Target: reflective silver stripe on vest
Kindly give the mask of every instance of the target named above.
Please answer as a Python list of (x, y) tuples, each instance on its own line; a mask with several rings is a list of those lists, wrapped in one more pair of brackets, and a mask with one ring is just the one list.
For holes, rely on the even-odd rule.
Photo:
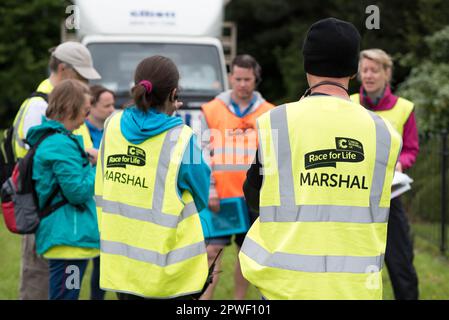
[[(278, 138), (273, 141), (278, 168), (279, 176), (279, 184), (280, 200), (281, 206), (274, 206), (260, 207), (260, 222), (342, 222), (365, 223), (384, 223), (388, 221), (389, 208), (380, 208), (379, 204), (383, 189), (391, 142), (391, 136), (383, 120), (374, 113), (369, 112), (375, 123), (376, 131), (376, 160), (370, 196), (370, 207), (336, 206), (338, 205), (304, 205), (298, 206), (295, 202), (295, 194), (293, 178), (292, 162), (292, 158), (288, 132), (286, 106), (284, 105), (272, 111), (270, 115), (271, 125), (272, 130), (277, 130)], [(279, 146), (278, 140), (282, 142)]]
[(226, 154), (231, 155), (237, 155), (250, 156), (254, 157), (256, 153), (256, 149), (235, 147), (226, 147), (224, 148), (214, 148), (213, 151), (214, 155)]
[(21, 109), (18, 117), (16, 122), (12, 125), (14, 126), (13, 135), (15, 140), (21, 148), (26, 148), (26, 144), (23, 139), (20, 139), (19, 134), (18, 132), (21, 121), (25, 111), (29, 106), (30, 102), (32, 98), (29, 98), (27, 102)]
[(388, 164), (390, 150), (391, 144), (391, 135), (384, 121), (380, 116), (373, 112), (369, 111), (369, 113), (375, 123), (376, 133), (376, 160), (374, 170), (373, 178), (371, 188), (370, 201), (370, 205), (377, 210), (379, 210), (379, 205), (382, 194), (385, 181), (385, 177)]
[(154, 188), (153, 200), (152, 209), (162, 213), (163, 202), (165, 199), (165, 184), (167, 177), (168, 171), (170, 164), (172, 152), (174, 149), (177, 143), (183, 127), (183, 125), (180, 125), (169, 130), (166, 135), (163, 143), (159, 157), (158, 166), (156, 174), (156, 178)]
[(105, 162), (104, 164), (105, 156), (104, 158), (105, 150), (106, 134), (109, 123), (113, 116), (118, 113), (123, 111), (117, 111), (110, 115), (106, 120), (104, 126), (103, 135), (102, 137), (100, 149), (101, 165), (103, 179), (104, 181), (104, 172)]
[(242, 252), (260, 265), (268, 267), (295, 271), (319, 273), (329, 272), (340, 273), (369, 273), (374, 271), (372, 270), (380, 271), (383, 266), (384, 255), (363, 257), (359, 256), (329, 256), (307, 255), (284, 253), (280, 252), (270, 253), (250, 238), (246, 237), (241, 249)]
[(251, 164), (220, 164), (216, 165), (213, 165), (213, 171), (246, 171), (250, 168)]
[[(277, 133), (278, 138), (273, 140), (274, 149), (274, 153), (276, 157), (276, 162), (278, 166), (279, 178), (279, 187), (281, 207), (292, 208), (296, 208), (293, 176), (292, 163), (292, 157), (290, 145), (290, 140), (288, 130), (288, 123), (286, 109), (286, 105), (282, 105), (274, 109), (270, 114), (271, 130)], [(272, 133), (272, 137), (277, 135)]]
[(289, 208), (276, 206), (260, 207), (260, 212), (263, 222), (337, 222), (360, 223), (383, 223), (388, 220), (389, 208), (380, 208), (373, 210), (367, 207), (343, 206), (322, 205), (318, 206), (310, 205), (301, 205), (294, 208)]
[(178, 263), (202, 254), (206, 253), (205, 245), (203, 241), (170, 251), (166, 254), (162, 254), (155, 251), (139, 248), (118, 242), (101, 240), (101, 253), (110, 254), (122, 256), (143, 262), (157, 265), (161, 267), (165, 267), (173, 264)]
[[(170, 164), (172, 151), (175, 147), (177, 143), (182, 130), (182, 125), (173, 128), (168, 131), (164, 139), (159, 158), (155, 181), (152, 207), (151, 209), (134, 206), (116, 201), (107, 200), (100, 196), (95, 196), (97, 206), (102, 208), (103, 214), (114, 214), (141, 221), (150, 222), (162, 226), (172, 228), (176, 228), (181, 221), (197, 213), (194, 202), (186, 204), (179, 216), (168, 214), (162, 212), (165, 190), (165, 182), (167, 178), (168, 170)], [(104, 135), (101, 150), (102, 168), (104, 168), (104, 154), (106, 140)]]
[(138, 220), (140, 221), (153, 223), (162, 226), (170, 228), (176, 228), (181, 221), (197, 213), (197, 211), (194, 202), (186, 204), (183, 210), (179, 216), (167, 214), (152, 209), (142, 208), (126, 204), (120, 202), (103, 199), (101, 196), (95, 196), (97, 206), (101, 207), (105, 214), (113, 214), (123, 216), (127, 218)]

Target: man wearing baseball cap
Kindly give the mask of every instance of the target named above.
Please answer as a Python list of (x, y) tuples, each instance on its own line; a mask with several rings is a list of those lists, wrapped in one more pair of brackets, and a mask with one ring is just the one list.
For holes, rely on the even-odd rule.
[[(54, 50), (50, 50), (51, 54), (49, 62), (50, 76), (39, 84), (35, 92), (23, 102), (13, 122), (14, 130), (14, 147), (15, 155), (17, 159), (23, 158), (26, 154), (28, 149), (25, 139), (28, 130), (33, 126), (41, 124), (42, 120), (48, 105), (48, 95), (57, 84), (66, 79), (76, 79), (87, 83), (90, 80), (102, 78), (94, 68), (92, 58), (90, 52), (83, 44), (76, 42), (66, 42), (57, 46)], [(24, 235), (22, 243), (22, 258), (20, 282), (19, 297), (22, 300), (48, 299), (49, 274), (47, 261), (37, 256), (35, 252), (35, 239), (33, 234), (29, 235)], [(92, 147), (92, 143), (84, 147)]]
[(279, 106), (258, 118), (259, 144), (255, 162), (248, 171), (244, 187), (245, 197), (250, 207), (259, 211), (259, 217), (248, 232), (239, 255), (243, 276), (258, 288), (265, 299), (382, 299), (382, 270), (386, 244), (386, 235), (392, 180), (395, 166), (401, 146), (401, 139), (391, 125), (358, 104), (351, 102), (348, 92), (348, 83), (357, 74), (360, 36), (356, 28), (350, 23), (333, 18), (327, 18), (314, 23), (307, 32), (302, 51), (307, 79), (310, 87), (299, 101)]
[(85, 79), (89, 80), (100, 79), (101, 77), (98, 72), (94, 69), (92, 60), (91, 55), (89, 51), (85, 46), (80, 43), (76, 42), (66, 42), (56, 47), (56, 48), (52, 54), (54, 57), (65, 63), (66, 66), (70, 68), (80, 76)]

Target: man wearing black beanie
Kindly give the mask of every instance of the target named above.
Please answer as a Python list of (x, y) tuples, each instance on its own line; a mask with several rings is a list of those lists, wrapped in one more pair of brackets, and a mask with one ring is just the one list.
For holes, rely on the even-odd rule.
[(258, 117), (259, 146), (255, 161), (247, 173), (244, 190), (246, 200), (252, 209), (259, 212), (259, 217), (248, 232), (239, 255), (242, 272), (245, 278), (259, 289), (265, 299), (382, 299), (382, 271), (386, 242), (386, 235), (392, 179), (401, 144), (401, 138), (392, 127), (378, 116), (350, 100), (347, 88), (350, 80), (357, 73), (360, 36), (355, 27), (350, 23), (333, 18), (328, 18), (314, 23), (308, 31), (303, 46), (304, 66), (310, 87), (299, 101), (282, 105)]

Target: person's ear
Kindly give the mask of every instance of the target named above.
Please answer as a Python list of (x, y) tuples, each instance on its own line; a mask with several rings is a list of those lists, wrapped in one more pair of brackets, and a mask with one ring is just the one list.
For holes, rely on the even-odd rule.
[(170, 94), (169, 99), (170, 102), (176, 102), (174, 101), (178, 100), (177, 91), (176, 87), (175, 90), (174, 88)]
[(64, 63), (60, 63), (59, 65), (58, 63), (57, 70), (57, 74), (61, 75), (62, 74), (63, 74), (66, 69), (66, 65)]

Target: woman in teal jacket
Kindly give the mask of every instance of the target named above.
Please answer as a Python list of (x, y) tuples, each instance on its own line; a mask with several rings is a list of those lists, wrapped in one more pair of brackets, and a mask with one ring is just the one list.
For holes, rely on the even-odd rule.
[[(42, 207), (54, 190), (61, 188), (52, 203), (57, 203), (65, 197), (68, 203), (58, 209), (42, 220), (36, 233), (36, 251), (49, 261), (50, 281), (49, 299), (78, 299), (80, 285), (89, 259), (99, 255), (99, 236), (94, 197), (94, 188), (95, 172), (85, 152), (81, 136), (72, 135), (72, 131), (78, 128), (84, 121), (89, 112), (90, 106), (90, 99), (89, 88), (84, 84), (76, 80), (65, 80), (54, 88), (49, 97), (49, 104), (42, 124), (31, 128), (27, 135), (27, 140), (30, 145), (34, 145), (43, 135), (51, 131), (56, 133), (46, 138), (39, 146), (34, 157), (33, 172), (33, 177), (40, 207)], [(90, 156), (92, 164), (96, 162), (96, 154)]]

